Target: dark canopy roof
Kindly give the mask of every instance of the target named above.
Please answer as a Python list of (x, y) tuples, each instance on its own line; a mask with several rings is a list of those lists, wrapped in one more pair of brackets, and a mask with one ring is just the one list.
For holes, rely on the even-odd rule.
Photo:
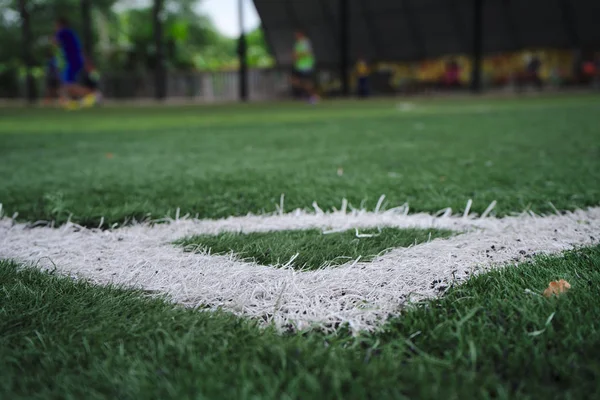
[[(474, 15), (474, 0), (347, 0), (349, 5), (349, 56), (352, 61), (361, 55), (369, 59), (390, 61), (426, 59), (449, 54), (469, 54), (472, 50), (472, 38)], [(600, 0), (483, 0), (483, 41), (484, 53), (490, 53), (530, 48), (600, 48)], [(302, 29), (312, 40), (319, 65), (338, 65), (340, 58), (340, 0), (254, 0), (269, 42), (279, 64), (290, 65), (294, 29)]]

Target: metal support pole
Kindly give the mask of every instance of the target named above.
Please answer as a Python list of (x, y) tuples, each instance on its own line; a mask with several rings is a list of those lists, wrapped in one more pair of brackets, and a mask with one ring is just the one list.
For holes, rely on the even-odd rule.
[(341, 46), (340, 53), (340, 77), (342, 85), (342, 92), (343, 96), (350, 96), (350, 69), (349, 65), (350, 61), (349, 59), (350, 47), (349, 21), (350, 17), (350, 6), (348, 0), (339, 0), (340, 28), (340, 42)]
[(473, 72), (471, 85), (473, 92), (478, 93), (481, 91), (482, 56), (483, 54), (483, 0), (473, 0), (473, 47), (472, 52)]
[(415, 57), (420, 60), (424, 60), (427, 56), (427, 50), (425, 41), (425, 37), (422, 31), (422, 28), (419, 24), (415, 16), (413, 1), (405, 0), (401, 0), (399, 4), (401, 8), (400, 9), (404, 17), (405, 22), (407, 27), (409, 28), (416, 51)]
[(155, 52), (155, 98), (158, 100), (162, 100), (166, 98), (167, 87), (166, 86), (166, 76), (164, 54), (163, 23), (163, 18), (162, 14), (163, 10), (163, 0), (154, 0), (153, 7), (153, 21)]
[(573, 48), (579, 48), (581, 43), (578, 31), (576, 25), (573, 10), (573, 6), (571, 2), (567, 0), (561, 0), (559, 4), (560, 6), (562, 20), (565, 28), (566, 34), (568, 35), (569, 43)]
[(369, 33), (370, 41), (373, 53), (371, 54), (375, 54), (378, 59), (384, 59), (384, 54), (383, 47), (381, 44), (381, 39), (378, 33), (376, 26), (373, 21), (373, 18), (366, 5), (368, 0), (361, 0), (359, 4), (360, 9), (360, 13), (364, 19), (366, 27)]
[(248, 100), (248, 75), (247, 52), (247, 45), (245, 31), (245, 26), (243, 4), (243, 0), (238, 0), (238, 12), (240, 32), (238, 47), (239, 67), (239, 96), (241, 101), (244, 102)]
[(26, 67), (26, 97), (29, 103), (34, 103), (36, 98), (35, 82), (32, 73), (33, 64), (32, 45), (32, 36), (29, 11), (29, 0), (19, 0), (19, 8), (21, 20), (22, 50), (23, 61)]
[(505, 21), (506, 28), (511, 41), (513, 51), (514, 50), (518, 50), (522, 48), (522, 41), (518, 32), (514, 17), (510, 7), (511, 7), (511, 0), (504, 0), (500, 3), (502, 6), (502, 10)]
[(80, 0), (81, 9), (82, 29), (83, 48), (86, 56), (91, 58), (93, 51), (92, 25), (91, 16), (91, 0)]

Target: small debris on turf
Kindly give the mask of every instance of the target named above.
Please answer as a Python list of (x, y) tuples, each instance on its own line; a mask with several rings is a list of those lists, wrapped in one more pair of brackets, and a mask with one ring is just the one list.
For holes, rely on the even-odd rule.
[(558, 296), (559, 295), (566, 292), (567, 291), (571, 288), (571, 286), (566, 280), (562, 279), (558, 281), (554, 281), (550, 282), (548, 288), (544, 289), (543, 295), (548, 298), (554, 295)]

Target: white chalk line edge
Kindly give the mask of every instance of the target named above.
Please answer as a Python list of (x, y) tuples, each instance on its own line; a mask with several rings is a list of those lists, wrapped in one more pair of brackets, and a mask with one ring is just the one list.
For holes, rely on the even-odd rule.
[[(275, 215), (236, 217), (219, 220), (174, 219), (161, 224), (140, 224), (112, 230), (86, 229), (70, 223), (59, 228), (39, 227), (32, 229), (9, 218), (0, 219), (0, 259), (11, 259), (43, 269), (56, 269), (61, 273), (86, 279), (97, 284), (116, 284), (168, 295), (175, 302), (192, 307), (220, 308), (276, 326), (280, 329), (318, 327), (330, 330), (346, 322), (355, 331), (376, 329), (391, 315), (396, 315), (406, 302), (438, 296), (448, 285), (462, 281), (476, 273), (524, 260), (534, 254), (554, 254), (577, 247), (598, 244), (600, 237), (600, 207), (544, 217), (529, 213), (500, 219), (491, 217), (477, 218), (469, 215), (470, 201), (463, 216), (452, 216), (448, 209), (436, 216), (425, 214), (408, 214), (408, 207), (379, 212), (347, 211), (343, 204), (342, 210), (326, 213), (315, 206), (314, 214), (299, 210), (290, 213), (279, 212)], [(234, 255), (222, 256), (186, 252), (172, 245), (173, 241), (192, 235), (226, 232), (248, 232), (307, 229), (320, 229), (326, 232), (378, 227), (451, 229), (463, 233), (448, 239), (438, 239), (408, 248), (395, 249), (369, 262), (352, 261), (341, 266), (324, 268), (314, 271), (298, 271), (288, 267), (265, 266), (239, 260)]]

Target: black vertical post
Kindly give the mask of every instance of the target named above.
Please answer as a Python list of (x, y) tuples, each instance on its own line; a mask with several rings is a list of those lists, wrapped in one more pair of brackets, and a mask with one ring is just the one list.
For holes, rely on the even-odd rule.
[(481, 80), (482, 66), (483, 44), (483, 0), (473, 0), (473, 47), (472, 52), (473, 72), (471, 85), (473, 92), (478, 93), (481, 91)]
[(93, 50), (92, 28), (91, 13), (91, 0), (80, 0), (81, 9), (82, 29), (83, 48), (86, 56), (91, 57)]
[(238, 47), (239, 67), (239, 96), (241, 101), (244, 102), (248, 100), (248, 75), (247, 52), (247, 44), (244, 26), (245, 24), (244, 19), (243, 0), (238, 0), (238, 12), (240, 32)]
[(153, 9), (153, 22), (155, 51), (155, 96), (157, 100), (163, 100), (166, 96), (166, 78), (164, 54), (163, 25), (163, 18), (162, 14), (163, 10), (163, 0), (154, 0)]
[(568, 36), (570, 45), (574, 48), (580, 48), (580, 40), (578, 31), (576, 25), (573, 10), (573, 6), (570, 1), (566, 0), (561, 0), (559, 4), (560, 6), (562, 20), (565, 27), (565, 30)]
[(340, 35), (340, 42), (341, 46), (340, 53), (340, 77), (342, 85), (342, 94), (345, 96), (349, 96), (350, 92), (350, 75), (349, 60), (350, 46), (349, 23), (350, 15), (349, 0), (339, 0)]
[(29, 11), (29, 0), (19, 0), (19, 8), (21, 20), (22, 50), (23, 61), (26, 68), (26, 97), (29, 103), (34, 103), (36, 97), (35, 84), (32, 73), (33, 64), (32, 41), (32, 36)]

